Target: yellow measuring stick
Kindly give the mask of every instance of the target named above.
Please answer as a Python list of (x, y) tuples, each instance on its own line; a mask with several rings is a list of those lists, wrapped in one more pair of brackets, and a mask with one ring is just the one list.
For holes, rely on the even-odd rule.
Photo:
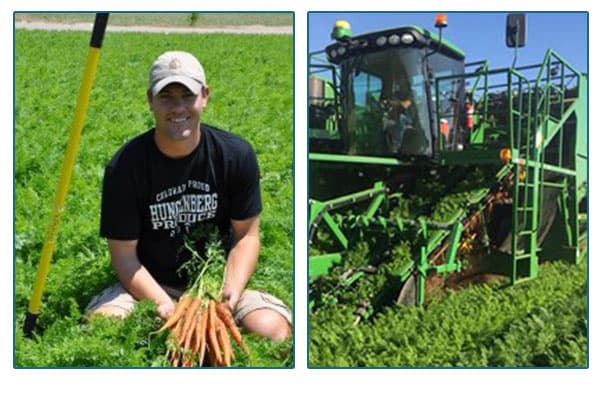
[(99, 58), (101, 46), (108, 19), (108, 12), (96, 14), (87, 60), (81, 85), (66, 151), (62, 166), (60, 178), (55, 197), (53, 210), (46, 233), (31, 297), (23, 329), (26, 336), (31, 336), (35, 327), (37, 318), (40, 312), (42, 296), (58, 232), (60, 221), (64, 210), (68, 188), (80, 142), (81, 134), (86, 114), (95, 73)]

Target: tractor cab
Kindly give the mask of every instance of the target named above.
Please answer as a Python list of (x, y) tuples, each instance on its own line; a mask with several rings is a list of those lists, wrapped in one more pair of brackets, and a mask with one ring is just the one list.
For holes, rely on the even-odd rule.
[[(435, 88), (435, 77), (464, 74), (464, 53), (442, 37), (416, 26), (402, 27), (369, 33), (353, 37), (345, 21), (338, 21), (331, 36), (337, 41), (325, 48), (327, 63), (312, 63), (311, 68), (309, 119), (309, 143), (311, 153), (330, 153), (356, 156), (391, 157), (399, 159), (430, 158), (435, 156), (436, 143), (438, 135), (453, 132), (455, 144), (461, 142), (463, 133), (459, 127), (462, 117), (459, 112), (465, 100), (464, 80), (444, 80), (444, 87)], [(441, 124), (436, 123), (436, 108), (453, 117), (444, 119)], [(441, 94), (437, 100), (435, 93)]]

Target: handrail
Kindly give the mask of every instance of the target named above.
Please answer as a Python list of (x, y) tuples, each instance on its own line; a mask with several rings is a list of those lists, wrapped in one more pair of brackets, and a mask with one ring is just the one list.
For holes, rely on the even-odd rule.
[(579, 78), (583, 75), (577, 70), (568, 62), (554, 51), (553, 49), (548, 49), (545, 55), (544, 60), (541, 65), (540, 72), (538, 73), (537, 84), (539, 85), (541, 79), (544, 71), (544, 67), (548, 64), (552, 64), (550, 61), (553, 56), (561, 65), (566, 67), (574, 74)]
[(474, 93), (476, 90), (482, 75), (485, 74), (485, 75), (487, 79), (487, 74), (489, 66), (489, 64), (487, 60), (484, 61), (480, 63), (482, 64), (473, 64), (476, 65), (480, 65), (482, 66), (475, 71), (475, 73), (479, 76), (477, 76), (476, 80), (471, 89), (471, 93)]
[[(471, 89), (471, 94), (478, 92), (482, 93), (478, 100), (483, 101), (483, 109), (480, 115), (483, 120), (487, 120), (489, 111), (489, 93), (492, 86), (489, 85), (490, 77), (506, 75), (506, 83), (496, 86), (506, 88), (506, 92), (509, 97), (508, 102), (508, 108), (510, 141), (512, 146), (515, 142), (519, 143), (521, 138), (522, 125), (520, 120), (516, 128), (512, 122), (513, 116), (517, 113), (522, 113), (522, 109), (524, 108), (523, 101), (527, 101), (527, 108), (529, 111), (530, 92), (529, 88), (531, 84), (531, 80), (522, 73), (516, 69), (510, 68), (500, 68), (489, 70), (487, 62), (483, 62), (481, 68), (474, 72), (442, 76), (435, 79), (436, 102), (436, 112), (437, 126), (439, 126), (442, 117), (439, 105), (440, 97), (440, 82), (452, 80), (465, 80), (471, 78), (476, 78), (476, 82)], [(513, 86), (516, 86), (519, 96), (519, 106), (516, 111), (513, 102)], [(443, 152), (445, 143), (439, 139), (438, 150)], [(471, 99), (477, 104), (480, 104), (475, 97)], [(523, 93), (527, 93), (526, 99), (523, 99)], [(483, 79), (482, 87), (479, 87), (481, 79)]]

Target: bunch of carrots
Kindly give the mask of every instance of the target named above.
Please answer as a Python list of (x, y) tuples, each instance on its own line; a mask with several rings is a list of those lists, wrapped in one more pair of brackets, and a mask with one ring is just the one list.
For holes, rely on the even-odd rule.
[(187, 241), (183, 244), (191, 254), (191, 259), (180, 268), (187, 270), (191, 276), (196, 276), (191, 286), (180, 298), (173, 313), (157, 332), (169, 331), (167, 342), (167, 359), (172, 367), (183, 367), (204, 366), (206, 357), (209, 366), (230, 366), (235, 357), (231, 341), (231, 337), (246, 354), (250, 354), (228, 306), (216, 300), (215, 293), (220, 293), (222, 288), (220, 282), (224, 277), (226, 260), (223, 248), (215, 230), (208, 233), (205, 231), (199, 232), (206, 237), (205, 254), (199, 254), (192, 241)]
[(167, 354), (172, 367), (185, 367), (202, 366), (207, 355), (209, 366), (229, 366), (235, 358), (231, 341), (231, 337), (244, 352), (249, 356), (249, 351), (244, 342), (241, 334), (227, 305), (216, 301), (211, 298), (204, 300), (199, 296), (184, 294), (178, 303), (174, 313), (158, 331), (161, 332), (170, 329), (170, 340), (172, 345)]

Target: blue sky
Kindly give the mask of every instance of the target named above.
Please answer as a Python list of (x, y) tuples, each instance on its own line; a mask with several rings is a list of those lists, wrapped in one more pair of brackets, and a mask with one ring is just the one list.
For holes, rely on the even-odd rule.
[[(533, 12), (526, 15), (526, 46), (518, 50), (517, 66), (542, 63), (546, 49), (551, 48), (582, 72), (588, 72), (588, 14), (583, 12), (541, 13)], [(505, 47), (505, 36), (506, 12), (488, 13), (462, 12), (460, 13), (448, 13), (448, 27), (444, 29), (443, 35), (466, 53), (467, 62), (488, 59), (491, 68), (499, 68), (511, 66), (515, 50)], [(309, 13), (308, 22), (309, 52), (320, 50), (331, 42), (330, 33), (334, 22), (339, 19), (344, 19), (351, 24), (353, 35), (389, 28), (410, 25), (418, 25), (437, 33), (434, 23), (435, 13), (336, 13)]]

